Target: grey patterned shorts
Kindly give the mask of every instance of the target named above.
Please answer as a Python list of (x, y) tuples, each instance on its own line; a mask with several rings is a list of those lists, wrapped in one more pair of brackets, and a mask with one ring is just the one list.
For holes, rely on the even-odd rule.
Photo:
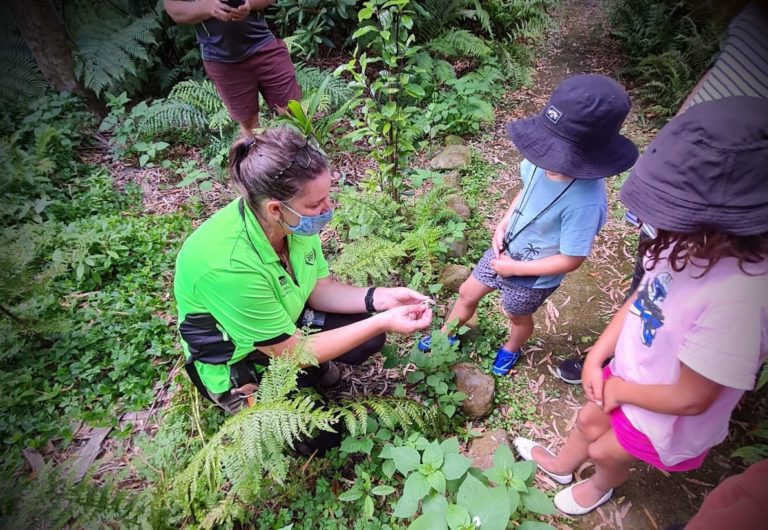
[(487, 286), (501, 291), (501, 299), (504, 310), (510, 315), (517, 316), (532, 315), (559, 286), (548, 288), (533, 288), (525, 286), (498, 275), (491, 267), (490, 263), (495, 257), (493, 249), (488, 249), (473, 270), (472, 275), (479, 282)]

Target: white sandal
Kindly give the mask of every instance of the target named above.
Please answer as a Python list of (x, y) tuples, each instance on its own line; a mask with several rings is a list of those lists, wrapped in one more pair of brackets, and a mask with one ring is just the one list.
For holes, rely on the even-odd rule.
[(614, 490), (612, 488), (606, 493), (595, 503), (588, 507), (584, 507), (577, 503), (572, 493), (574, 487), (587, 481), (585, 480), (564, 489), (555, 495), (554, 500), (555, 506), (562, 512), (568, 515), (583, 515), (590, 512), (610, 499)]
[[(533, 461), (532, 450), (535, 447), (539, 447), (554, 457), (555, 455), (547, 449), (534, 441), (521, 437), (516, 437), (513, 442), (514, 445), (519, 455), (526, 461)], [(539, 469), (559, 483), (562, 484), (568, 484), (572, 482), (573, 478), (573, 474), (563, 475), (559, 475), (548, 471), (539, 465), (537, 465), (538, 469)]]

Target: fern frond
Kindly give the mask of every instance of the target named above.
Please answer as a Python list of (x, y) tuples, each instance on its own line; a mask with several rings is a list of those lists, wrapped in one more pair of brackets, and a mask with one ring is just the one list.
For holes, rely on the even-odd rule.
[(331, 268), (337, 277), (351, 281), (359, 285), (364, 285), (372, 283), (380, 283), (389, 277), (398, 260), (406, 255), (405, 250), (402, 244), (376, 237), (367, 237), (367, 238), (352, 242), (346, 245), (341, 253), (332, 263)]
[(296, 78), (298, 83), (301, 88), (305, 98), (310, 94), (317, 90), (330, 78), (324, 88), (324, 94), (328, 99), (326, 111), (334, 110), (353, 97), (354, 93), (349, 84), (342, 79), (334, 76), (332, 71), (323, 70), (319, 68), (299, 64), (296, 68)]
[(0, 70), (4, 73), (0, 79), (0, 99), (8, 102), (29, 101), (38, 97), (45, 93), (48, 88), (47, 82), (40, 72), (30, 51), (19, 36), (8, 31), (1, 31), (0, 36)]
[(431, 51), (444, 57), (452, 59), (466, 57), (484, 58), (490, 56), (492, 52), (491, 48), (486, 44), (482, 38), (478, 37), (465, 29), (451, 29), (438, 37), (428, 42), (425, 47)]
[(136, 75), (139, 64), (150, 62), (149, 48), (155, 43), (154, 33), (160, 25), (160, 18), (154, 13), (133, 20), (126, 23), (125, 16), (108, 9), (95, 10), (90, 6), (83, 5), (78, 11), (72, 30), (76, 49), (76, 73), (83, 81), (84, 85), (98, 95), (122, 81), (129, 75)]

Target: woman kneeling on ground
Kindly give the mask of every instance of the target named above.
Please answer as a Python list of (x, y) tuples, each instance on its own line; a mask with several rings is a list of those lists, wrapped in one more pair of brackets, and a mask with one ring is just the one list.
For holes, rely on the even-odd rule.
[(409, 334), (429, 326), (433, 312), (422, 302), (426, 297), (408, 288), (369, 288), (341, 284), (331, 280), (318, 233), (329, 221), (333, 211), (330, 197), (331, 175), (324, 155), (301, 135), (287, 128), (271, 128), (251, 139), (238, 140), (229, 151), (229, 175), (242, 195), (213, 215), (186, 240), (177, 258), (174, 288), (178, 309), (181, 340), (187, 359), (186, 368), (197, 389), (227, 412), (236, 412), (254, 391), (271, 357), (280, 355), (304, 340), (300, 328), (307, 326), (321, 330), (308, 336), (307, 344), (320, 365), (306, 369), (299, 379), (299, 386), (329, 387), (339, 381), (339, 371), (331, 360), (359, 365), (384, 346), (386, 332)]

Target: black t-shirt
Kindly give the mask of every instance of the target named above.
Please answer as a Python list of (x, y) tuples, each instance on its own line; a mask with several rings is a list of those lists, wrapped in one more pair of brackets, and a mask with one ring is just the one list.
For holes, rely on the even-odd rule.
[(232, 63), (243, 61), (274, 40), (262, 12), (252, 12), (244, 20), (237, 22), (223, 21), (212, 18), (195, 25), (195, 29), (203, 60), (215, 62)]

